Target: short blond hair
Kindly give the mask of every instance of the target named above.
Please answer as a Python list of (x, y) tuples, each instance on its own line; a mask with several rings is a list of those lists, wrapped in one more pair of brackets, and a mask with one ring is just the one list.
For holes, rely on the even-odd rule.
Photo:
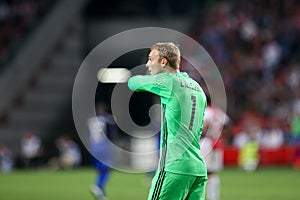
[(152, 50), (154, 49), (158, 51), (160, 58), (160, 59), (165, 58), (167, 59), (168, 63), (169, 66), (175, 69), (179, 69), (180, 64), (181, 54), (178, 46), (171, 42), (161, 42), (153, 45), (150, 49)]

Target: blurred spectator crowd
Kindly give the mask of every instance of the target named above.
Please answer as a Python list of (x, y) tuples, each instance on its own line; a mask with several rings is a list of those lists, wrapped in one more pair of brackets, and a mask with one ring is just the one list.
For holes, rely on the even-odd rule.
[(1, 0), (0, 3), (0, 71), (6, 62), (7, 63), (16, 51), (20, 44), (25, 38), (26, 34), (35, 27), (48, 12), (50, 7), (56, 1), (46, 0), (41, 0), (37, 1), (33, 0)]
[(299, 56), (300, 50), (300, 2), (292, 0), (285, 1), (275, 0), (269, 0), (261, 1), (257, 0), (249, 1), (221, 1), (201, 15), (197, 21), (192, 27), (190, 35), (202, 45), (209, 53), (220, 70), (225, 86), (227, 98), (227, 112), (232, 120), (231, 127), (223, 133), (224, 141), (239, 147), (247, 141), (254, 139), (263, 147), (270, 148), (275, 148), (285, 143), (300, 143), (300, 60)]

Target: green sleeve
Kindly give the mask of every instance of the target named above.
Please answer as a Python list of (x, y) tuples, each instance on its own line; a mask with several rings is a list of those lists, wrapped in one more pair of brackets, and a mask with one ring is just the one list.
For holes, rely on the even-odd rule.
[(170, 82), (166, 76), (161, 74), (162, 75), (143, 75), (145, 76), (140, 75), (131, 77), (128, 82), (128, 87), (133, 91), (139, 92), (141, 91), (145, 91), (150, 92), (159, 96), (165, 100), (167, 100), (170, 96), (170, 88), (171, 90)]
[(133, 91), (151, 91), (155, 83), (155, 76), (147, 76), (137, 75), (139, 76), (134, 76), (129, 79), (128, 82), (128, 87)]

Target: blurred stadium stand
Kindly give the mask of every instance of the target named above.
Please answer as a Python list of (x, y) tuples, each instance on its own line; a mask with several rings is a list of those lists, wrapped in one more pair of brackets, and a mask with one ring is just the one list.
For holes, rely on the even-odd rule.
[(4, 70), (4, 69), (7, 64), (17, 53), (19, 49), (25, 41), (26, 36), (30, 35), (32, 31), (36, 28), (49, 12), (53, 6), (58, 1), (43, 0), (39, 1), (23, 0), (22, 1), (16, 0), (4, 0), (0, 2), (0, 71)]
[[(108, 0), (72, 0), (39, 1), (41, 10), (36, 14), (32, 15), (27, 25), (20, 34), (7, 40), (8, 33), (12, 32), (2, 31), (4, 27), (14, 27), (15, 23), (4, 21), (5, 2), (15, 2), (12, 0), (0, 1), (0, 63), (1, 67), (0, 80), (0, 143), (6, 143), (11, 148), (17, 150), (20, 137), (25, 131), (29, 130), (48, 138), (66, 131), (71, 132), (75, 131), (72, 118), (71, 99), (74, 78), (84, 56), (103, 40), (117, 33), (133, 28), (149, 26), (163, 27), (172, 29), (182, 32), (191, 36), (207, 49), (219, 68), (223, 77), (228, 99), (228, 108), (227, 112), (233, 123), (224, 130), (223, 136), (224, 142), (227, 146), (225, 153), (225, 164), (236, 164), (238, 149), (232, 146), (234, 138), (243, 130), (246, 123), (254, 116), (264, 134), (275, 124), (284, 132), (285, 143), (289, 143), (291, 118), (295, 109), (300, 109), (300, 66), (299, 62), (300, 42), (300, 23), (299, 4), (297, 0), (282, 1), (278, 0), (228, 1), (217, 0), (209, 1), (202, 1), (192, 0), (183, 2), (178, 0), (118, 0), (114, 1)], [(262, 158), (264, 163), (292, 163), (295, 155), (296, 147), (283, 146), (276, 150), (261, 151)], [(145, 63), (147, 58), (144, 51), (129, 52), (115, 61), (110, 67), (132, 67)], [(134, 104), (132, 112), (142, 126), (150, 120), (138, 112), (146, 112), (152, 101), (148, 94), (140, 97), (147, 105), (141, 103)], [(105, 100), (108, 104), (114, 84), (100, 85), (95, 96), (96, 100)], [(268, 71), (266, 67), (269, 58), (276, 63), (274, 68)], [(127, 140), (122, 146), (126, 149), (130, 145)], [(14, 41), (8, 45), (2, 41)], [(278, 59), (278, 47), (282, 53)], [(120, 157), (125, 163), (129, 159)], [(275, 159), (274, 154), (283, 156)]]
[[(85, 55), (103, 40), (112, 35), (131, 28), (150, 26), (154, 26), (170, 28), (185, 32), (189, 27), (190, 16), (187, 7), (194, 7), (190, 4), (179, 7), (166, 1), (115, 1), (56, 0), (45, 11), (44, 18), (36, 18), (37, 25), (30, 29), (24, 37), (20, 39), (19, 44), (15, 49), (10, 50), (12, 54), (6, 62), (1, 63), (3, 67), (0, 76), (0, 92), (2, 96), (0, 100), (0, 143), (6, 143), (16, 154), (19, 150), (20, 137), (27, 131), (31, 131), (47, 140), (52, 139), (64, 132), (68, 132), (72, 134), (76, 131), (72, 121), (71, 99), (73, 84), (76, 73)], [(145, 60), (136, 59), (136, 54), (129, 54), (125, 59), (114, 62), (115, 66), (120, 65), (130, 67), (143, 64)], [(113, 86), (108, 84), (105, 95), (107, 100)], [(130, 141), (127, 141), (123, 148), (129, 148)]]
[(14, 151), (18, 148), (20, 139), (23, 133), (28, 130), (43, 137), (52, 132), (54, 132), (53, 127), (60, 121), (64, 119), (66, 108), (70, 108), (72, 91), (74, 78), (81, 62), (81, 51), (80, 20), (79, 16), (84, 5), (84, 0), (78, 0), (72, 1), (72, 7), (69, 0), (65, 0), (56, 2), (52, 9), (49, 10), (45, 18), (41, 19), (39, 26), (32, 30), (30, 35), (26, 36), (26, 42), (23, 41), (22, 46), (0, 75), (0, 92), (2, 96), (0, 100), (0, 114), (1, 118), (0, 131), (0, 142), (8, 144)]

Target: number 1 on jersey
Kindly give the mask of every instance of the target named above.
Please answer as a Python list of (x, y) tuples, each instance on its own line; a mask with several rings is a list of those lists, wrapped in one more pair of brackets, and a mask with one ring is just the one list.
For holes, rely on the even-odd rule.
[(192, 105), (191, 118), (190, 119), (189, 130), (192, 130), (193, 126), (195, 113), (196, 107), (196, 96), (192, 95), (191, 97)]

